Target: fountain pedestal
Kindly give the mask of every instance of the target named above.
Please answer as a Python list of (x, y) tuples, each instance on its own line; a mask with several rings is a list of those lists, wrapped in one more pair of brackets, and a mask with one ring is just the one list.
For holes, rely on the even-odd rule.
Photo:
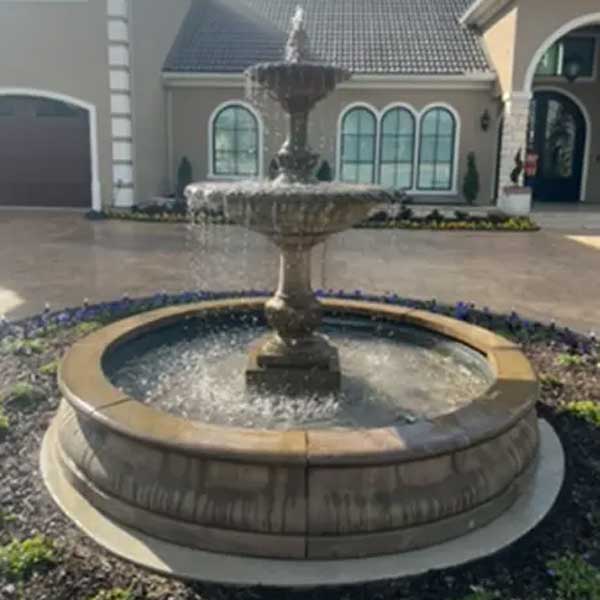
[(282, 241), (278, 244), (281, 252), (278, 288), (273, 298), (268, 301), (265, 308), (267, 319), (274, 332), (264, 337), (250, 349), (249, 361), (246, 373), (247, 384), (251, 387), (289, 394), (320, 394), (333, 393), (339, 390), (341, 378), (338, 350), (321, 336), (314, 333), (321, 323), (322, 310), (311, 289), (311, 250), (316, 241), (310, 239), (299, 242), (286, 243)]

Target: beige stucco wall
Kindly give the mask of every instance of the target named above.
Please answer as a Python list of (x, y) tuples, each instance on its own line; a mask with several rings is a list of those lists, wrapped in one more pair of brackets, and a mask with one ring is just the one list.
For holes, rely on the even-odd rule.
[(503, 95), (509, 93), (512, 89), (512, 80), (514, 56), (514, 45), (517, 28), (518, 13), (519, 7), (513, 3), (500, 13), (496, 15), (493, 21), (488, 24), (486, 29), (483, 33), (483, 40), (490, 59), (498, 76), (498, 81), (500, 90)]
[(95, 105), (98, 117), (99, 176), (103, 203), (110, 204), (112, 176), (111, 166), (112, 154), (110, 132), (110, 101), (108, 76), (106, 0), (90, 0), (86, 2), (24, 2), (4, 0), (0, 2), (0, 89), (14, 87), (42, 90), (70, 96)]
[(600, 25), (600, 2), (596, 0), (573, 0), (569, 2), (562, 0), (520, 0), (515, 49), (515, 56), (513, 76), (513, 90), (526, 90), (526, 73), (536, 52), (546, 41), (550, 36), (562, 27), (575, 20), (579, 20), (579, 25), (596, 23)]
[(152, 196), (170, 191), (171, 186), (168, 180), (166, 99), (167, 95), (162, 83), (161, 73), (163, 64), (168, 52), (172, 45), (185, 15), (189, 9), (192, 0), (132, 0), (130, 33), (131, 37), (132, 98), (133, 104), (135, 184), (137, 202), (150, 200)]
[[(492, 88), (483, 90), (413, 90), (349, 89), (337, 91), (334, 95), (318, 105), (311, 118), (310, 139), (313, 148), (337, 170), (336, 156), (338, 119), (345, 107), (356, 102), (367, 102), (379, 111), (392, 103), (408, 103), (418, 112), (431, 103), (437, 102), (449, 104), (459, 113), (461, 123), (458, 178), (457, 187), (460, 194), (466, 167), (466, 154), (471, 151), (475, 151), (482, 185), (478, 203), (490, 203), (497, 150), (496, 130), (499, 108), (498, 101), (493, 99)], [(192, 161), (195, 179), (202, 180), (208, 175), (208, 125), (211, 114), (216, 107), (225, 101), (245, 99), (243, 88), (219, 88), (198, 87), (194, 88), (176, 88), (172, 90), (173, 98), (172, 107), (173, 169), (185, 155)], [(282, 116), (269, 105), (262, 109), (265, 127), (264, 158), (264, 171), (268, 170), (269, 163), (283, 141), (285, 122)], [(480, 118), (485, 109), (489, 110), (493, 120), (490, 129), (485, 133), (481, 131)]]

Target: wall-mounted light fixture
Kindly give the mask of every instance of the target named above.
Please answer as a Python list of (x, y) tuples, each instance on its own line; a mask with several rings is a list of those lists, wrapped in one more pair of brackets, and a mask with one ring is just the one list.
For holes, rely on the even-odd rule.
[(480, 121), (481, 129), (484, 131), (488, 131), (489, 128), (491, 123), (491, 116), (488, 109), (485, 109), (485, 110), (481, 116)]
[(580, 59), (576, 57), (571, 57), (565, 60), (564, 66), (563, 70), (565, 78), (571, 83), (575, 82), (581, 75), (582, 69), (582, 63)]

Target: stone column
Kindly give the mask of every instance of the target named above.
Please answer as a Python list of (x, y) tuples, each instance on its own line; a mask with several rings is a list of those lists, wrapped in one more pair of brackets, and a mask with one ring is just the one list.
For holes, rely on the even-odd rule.
[(514, 92), (505, 100), (504, 119), (500, 160), (499, 183), (499, 193), (501, 194), (502, 188), (507, 185), (511, 185), (511, 181), (510, 176), (515, 166), (514, 160), (517, 153), (521, 148), (522, 158), (524, 161), (527, 148), (527, 136), (531, 94), (522, 92)]

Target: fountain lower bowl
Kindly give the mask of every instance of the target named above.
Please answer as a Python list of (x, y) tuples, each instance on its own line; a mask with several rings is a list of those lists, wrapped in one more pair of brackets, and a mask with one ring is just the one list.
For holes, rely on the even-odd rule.
[(539, 384), (527, 360), (515, 345), (485, 330), (441, 316), (385, 305), (345, 301), (324, 301), (324, 311), (373, 318), (420, 327), (458, 341), (482, 353), (495, 377), (487, 392), (456, 412), (420, 422), (359, 430), (343, 429), (273, 431), (224, 427), (193, 422), (158, 411), (126, 396), (109, 382), (102, 367), (105, 356), (123, 344), (166, 325), (195, 317), (261, 311), (264, 298), (200, 303), (196, 305), (165, 309), (120, 321), (85, 338), (71, 349), (60, 366), (59, 383), (64, 399), (50, 431), (47, 447), (69, 485), (112, 521), (177, 545), (220, 553), (283, 559), (330, 559), (382, 555), (426, 547), (460, 536), (486, 524), (507, 510), (518, 497), (533, 471), (538, 451), (539, 437), (535, 408)]
[(392, 194), (379, 186), (355, 184), (325, 183), (311, 184), (280, 184), (272, 182), (245, 182), (241, 183), (202, 183), (189, 185), (186, 192), (192, 210), (205, 206), (223, 209), (228, 219), (271, 238), (293, 243), (295, 239), (321, 241), (330, 235), (344, 231), (365, 220), (372, 211), (393, 199)]

